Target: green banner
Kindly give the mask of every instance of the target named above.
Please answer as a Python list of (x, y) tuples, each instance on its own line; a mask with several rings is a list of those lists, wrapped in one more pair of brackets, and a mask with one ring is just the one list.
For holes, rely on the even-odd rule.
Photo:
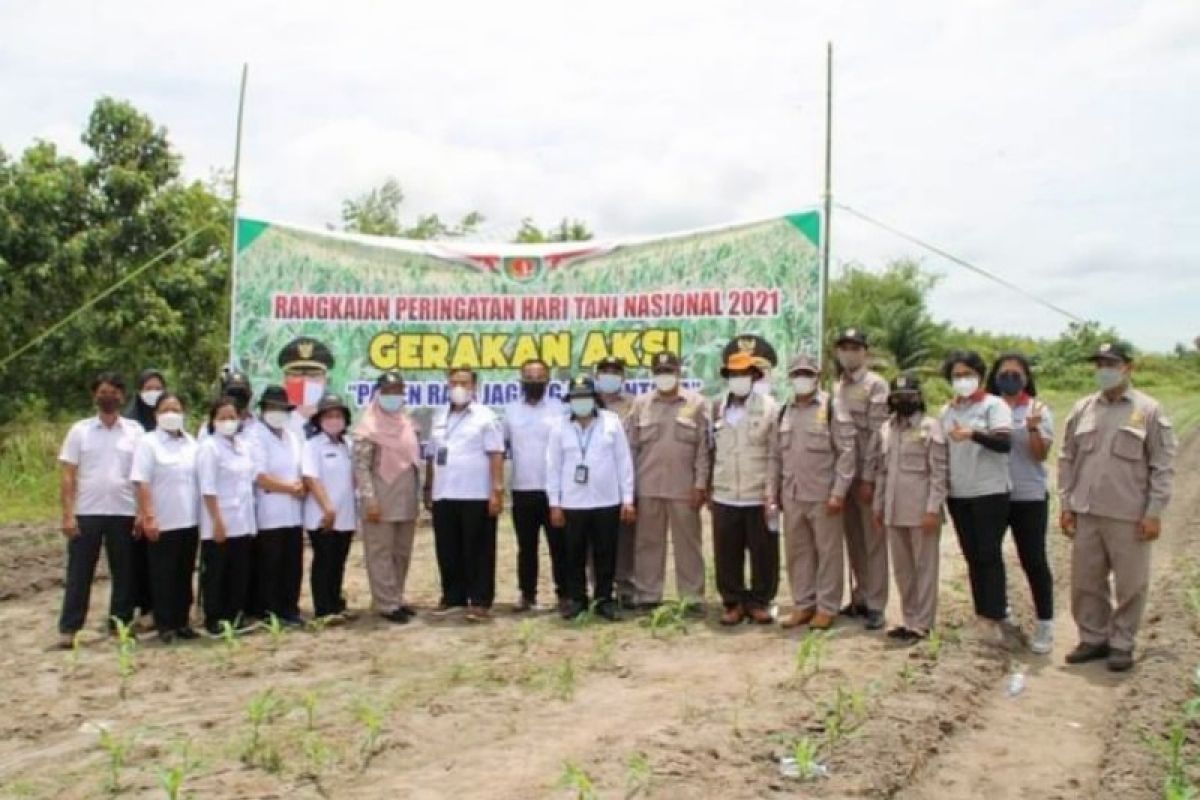
[[(267, 384), (282, 384), (305, 406), (321, 385), (343, 393), (354, 406), (368, 402), (375, 377), (383, 370), (399, 369), (406, 377), (410, 407), (429, 407), (445, 403), (445, 372), (449, 366), (470, 366), (480, 371), (480, 400), (498, 406), (518, 397), (517, 368), (530, 357), (546, 360), (556, 380), (589, 370), (602, 358), (614, 356), (626, 362), (629, 391), (642, 392), (650, 385), (648, 365), (656, 354), (667, 350), (681, 356), (688, 385), (711, 394), (717, 390), (723, 356), (736, 347), (784, 362), (800, 349), (818, 354), (821, 337), (821, 274), (818, 254), (819, 214), (808, 212), (762, 221), (653, 238), (532, 245), (413, 241), (316, 231), (250, 219), (239, 219), (232, 333), (233, 360), (251, 377), (257, 391)], [(770, 377), (781, 384), (784, 367)]]

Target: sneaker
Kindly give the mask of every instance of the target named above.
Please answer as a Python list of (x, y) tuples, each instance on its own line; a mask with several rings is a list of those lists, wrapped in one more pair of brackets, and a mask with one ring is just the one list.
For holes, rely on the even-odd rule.
[(882, 611), (872, 610), (868, 610), (865, 615), (864, 628), (871, 631), (883, 629), (885, 623), (885, 618)]
[(1054, 624), (1053, 620), (1040, 620), (1035, 623), (1034, 631), (1030, 645), (1030, 649), (1034, 654), (1045, 655), (1052, 652), (1054, 643)]

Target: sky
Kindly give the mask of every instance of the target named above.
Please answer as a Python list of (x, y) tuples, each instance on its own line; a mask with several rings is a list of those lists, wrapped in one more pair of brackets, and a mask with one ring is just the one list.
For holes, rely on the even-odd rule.
[[(1080, 317), (1113, 325), (1142, 349), (1165, 349), (1200, 334), (1200, 191), (1200, 4), (1167, 0), (964, 1), (891, 4), (868, 2), (480, 2), (99, 2), (0, 0), (0, 147), (13, 154), (40, 137), (82, 156), (78, 135), (95, 100), (104, 94), (127, 99), (167, 128), (190, 177), (206, 178), (232, 165), (238, 81), (242, 62), (250, 63), (241, 176), (242, 214), (318, 227), (339, 220), (341, 202), (395, 175), (406, 189), (405, 214), (484, 212), (483, 238), (510, 238), (524, 216), (548, 226), (564, 216), (586, 220), (601, 238), (662, 233), (781, 214), (820, 204), (823, 175), (825, 45), (835, 43), (833, 198), (977, 264)], [(932, 299), (935, 316), (964, 326), (1048, 336), (1061, 331), (1067, 319), (843, 212), (834, 211), (831, 253), (835, 270), (850, 262), (877, 269), (893, 258), (915, 257), (944, 276)]]

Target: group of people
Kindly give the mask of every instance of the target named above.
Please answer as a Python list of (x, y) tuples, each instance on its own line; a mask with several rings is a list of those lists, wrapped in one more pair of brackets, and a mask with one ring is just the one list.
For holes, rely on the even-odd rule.
[[(906, 371), (888, 382), (870, 368), (867, 337), (851, 328), (838, 336), (831, 394), (820, 389), (823, 370), (814, 354), (797, 353), (788, 364), (789, 398), (774, 399), (758, 337), (736, 339), (725, 355), (720, 393), (712, 401), (683, 386), (681, 359), (668, 351), (652, 358), (653, 390), (634, 397), (626, 392), (626, 364), (609, 358), (569, 380), (560, 398), (550, 391), (550, 369), (536, 358), (520, 367), (521, 398), (498, 413), (477, 401), (477, 374), (468, 367), (448, 370), (449, 402), (436, 410), (425, 440), (405, 404), (404, 375), (385, 371), (358, 423), (340, 396), (327, 392), (303, 415), (284, 386), (267, 386), (255, 403), (246, 375), (230, 373), (195, 438), (184, 430), (186, 407), (157, 371), (143, 372), (124, 418), (125, 383), (113, 372), (99, 375), (92, 388), (98, 414), (73, 425), (63, 445), (63, 530), (68, 538), (67, 580), (59, 630), (65, 647), (83, 627), (99, 551), (105, 548), (112, 581), (110, 618), (126, 622), (149, 612), (163, 641), (197, 637), (189, 623), (198, 550), (200, 606), (207, 634), (220, 635), (262, 619), (299, 626), (305, 536), (311, 548), (310, 590), (314, 618), (332, 624), (348, 617), (342, 584), (352, 537), (361, 533), (374, 610), (401, 625), (417, 614), (405, 592), (420, 508), (430, 511), (442, 595), (434, 614), (462, 613), (472, 622), (489, 618), (496, 594), (497, 523), (508, 495), (517, 548), (518, 613), (537, 608), (541, 539), (546, 538), (557, 610), (567, 619), (590, 613), (608, 619), (663, 603), (669, 541), (680, 599), (701, 608), (706, 594), (701, 512), (709, 509), (721, 625), (751, 623), (827, 629), (840, 617), (860, 619), (869, 631), (885, 628), (890, 560), (900, 597), (900, 621), (885, 634), (899, 644), (919, 641), (933, 630), (937, 614), (940, 530), (948, 510), (967, 566), (975, 612), (986, 632), (1000, 639), (1012, 632), (1001, 544), (1011, 528), (1038, 617), (1030, 648), (1044, 654), (1053, 648), (1054, 585), (1045, 551), (1050, 502), (1046, 462), (1055, 438), (1051, 412), (1039, 399), (1028, 359), (1014, 352), (988, 365), (973, 351), (952, 352), (942, 369), (955, 397), (935, 415), (926, 410), (920, 375)], [(1174, 436), (1160, 405), (1131, 386), (1132, 353), (1116, 341), (1095, 352), (1097, 391), (1077, 403), (1068, 420), (1059, 458), (1060, 526), (1074, 540), (1071, 601), (1081, 640), (1068, 662), (1104, 659), (1113, 670), (1129, 669), (1147, 590), (1150, 549), (1170, 494)], [(781, 566), (780, 537), (792, 604), (787, 614), (773, 614)]]

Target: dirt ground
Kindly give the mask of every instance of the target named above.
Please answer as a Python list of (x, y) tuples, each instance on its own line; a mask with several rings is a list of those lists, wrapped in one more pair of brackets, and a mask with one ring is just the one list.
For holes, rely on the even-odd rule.
[[(116, 646), (99, 632), (108, 586), (98, 580), (87, 634), (76, 652), (49, 651), (61, 588), (62, 541), (44, 525), (0, 530), (0, 671), (0, 797), (105, 797), (114, 787), (126, 797), (163, 797), (171, 773), (183, 777), (184, 796), (203, 798), (474, 798), (592, 797), (731, 798), (788, 797), (1011, 798), (1161, 797), (1163, 763), (1146, 742), (1187, 697), (1200, 646), (1185, 590), (1196, 567), (1187, 557), (1200, 540), (1200, 448), (1194, 436), (1179, 457), (1177, 490), (1155, 558), (1154, 584), (1136, 671), (1114, 678), (1101, 664), (1067, 669), (1061, 657), (1076, 642), (1067, 604), (1068, 548), (1056, 533), (1052, 543), (1059, 600), (1056, 650), (1050, 658), (982, 642), (973, 625), (962, 563), (949, 525), (944, 531), (939, 637), (910, 649), (896, 649), (851, 622), (840, 622), (815, 663), (798, 657), (805, 635), (769, 627), (720, 628), (711, 607), (706, 619), (635, 617), (619, 623), (566, 624), (552, 614), (516, 615), (507, 604), (516, 594), (512, 533), (502, 528), (497, 617), (483, 626), (422, 613), (412, 625), (393, 626), (371, 615), (360, 549), (350, 556), (348, 595), (359, 618), (344, 627), (163, 647), (148, 638), (135, 650), (130, 674), (122, 681)], [(425, 609), (438, 599), (431, 536), (427, 527), (420, 534), (409, 597)], [(797, 743), (814, 745), (823, 775), (806, 780), (782, 774), (780, 761)], [(1031, 619), (1028, 592), (1009, 546), (1010, 589), (1014, 612), (1028, 630)], [(1006, 694), (1007, 675), (1023, 672), (1027, 687), (1015, 698)]]

